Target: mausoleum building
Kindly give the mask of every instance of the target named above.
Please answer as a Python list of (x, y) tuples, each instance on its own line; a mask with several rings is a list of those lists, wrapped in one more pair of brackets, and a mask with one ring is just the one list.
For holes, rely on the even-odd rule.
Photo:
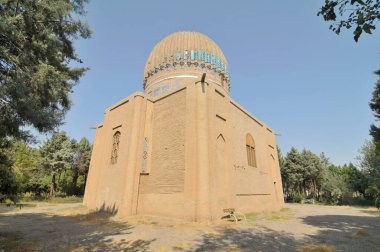
[(88, 178), (85, 193), (84, 204), (93, 209), (115, 209), (120, 217), (141, 214), (168, 216), (195, 221), (218, 221), (223, 215), (223, 209), (233, 208), (242, 213), (279, 210), (284, 205), (281, 179), (274, 130), (254, 116), (230, 97), (230, 80), (227, 60), (218, 45), (208, 37), (198, 32), (176, 32), (161, 40), (153, 49), (147, 61), (144, 72), (143, 92), (137, 92), (106, 109), (103, 123), (97, 126)]

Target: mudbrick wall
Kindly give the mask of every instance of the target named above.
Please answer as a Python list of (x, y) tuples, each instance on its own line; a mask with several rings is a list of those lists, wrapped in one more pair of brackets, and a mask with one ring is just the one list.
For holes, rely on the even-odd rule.
[(140, 187), (139, 193), (144, 194), (148, 193), (163, 194), (184, 192), (185, 154), (185, 147), (186, 113), (183, 112), (186, 110), (186, 89), (183, 90), (168, 96), (154, 103), (152, 128), (153, 130), (153, 138), (151, 142), (152, 146), (152, 166), (149, 175), (145, 176), (141, 176)]

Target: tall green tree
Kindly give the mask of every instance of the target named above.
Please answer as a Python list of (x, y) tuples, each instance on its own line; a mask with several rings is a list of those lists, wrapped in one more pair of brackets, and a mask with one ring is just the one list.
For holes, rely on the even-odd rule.
[(7, 140), (9, 139), (4, 139), (0, 138), (0, 201), (5, 200), (3, 199), (8, 198), (19, 193), (20, 189), (20, 185), (17, 180), (17, 177), (15, 173), (12, 168), (12, 160), (8, 158), (10, 155), (10, 150), (12, 146), (12, 141)]
[(360, 195), (364, 195), (365, 191), (368, 187), (368, 179), (365, 175), (363, 171), (359, 170), (356, 166), (351, 163), (343, 165), (341, 169), (342, 171), (343, 178), (349, 190), (353, 192), (354, 193), (359, 193)]
[(24, 137), (30, 136), (30, 132), (26, 130), (25, 126), (33, 127), (42, 133), (51, 131), (61, 124), (66, 111), (70, 108), (71, 103), (70, 98), (73, 88), (87, 69), (83, 67), (73, 67), (75, 62), (82, 63), (81, 59), (77, 55), (73, 46), (73, 40), (79, 38), (89, 38), (91, 33), (87, 24), (79, 18), (85, 14), (84, 5), (88, 0), (59, 0), (43, 1), (21, 0), (0, 0), (0, 139), (7, 136)]
[[(359, 158), (358, 156), (359, 166), (364, 173), (368, 180), (368, 186), (372, 191), (376, 191), (380, 192), (380, 158), (377, 146), (376, 145), (374, 140), (370, 141), (366, 141), (359, 151), (360, 153)], [(377, 195), (369, 195), (372, 196), (377, 196)], [(380, 197), (380, 195), (378, 195), (378, 197)]]
[[(375, 72), (375, 73), (379, 78), (372, 93), (372, 97), (370, 102), (369, 105), (372, 111), (376, 121), (380, 121), (380, 70), (376, 71)], [(380, 128), (374, 124), (372, 124), (370, 128), (370, 133), (373, 138), (375, 144), (379, 153), (380, 153)]]
[(342, 29), (349, 29), (354, 28), (354, 39), (357, 43), (359, 39), (363, 32), (370, 34), (376, 29), (376, 25), (380, 18), (380, 0), (325, 0), (325, 4), (321, 8), (317, 15), (322, 15), (325, 21), (332, 22), (330, 29), (339, 35)]
[(336, 204), (341, 204), (343, 201), (343, 197), (347, 195), (349, 192), (346, 184), (342, 175), (341, 168), (332, 164), (331, 163), (328, 168), (323, 171), (323, 177), (321, 185), (321, 189), (323, 193), (322, 196), (323, 200), (329, 203)]
[(308, 191), (309, 192), (316, 196), (318, 196), (322, 178), (323, 176), (323, 165), (319, 156), (315, 154), (309, 150), (304, 149), (300, 154), (301, 158), (301, 162), (300, 163), (302, 167), (303, 179), (303, 188), (307, 189)]
[(301, 193), (302, 191), (302, 184), (303, 178), (300, 153), (293, 147), (290, 150), (287, 154), (284, 161), (284, 164), (281, 171), (282, 175), (285, 180), (284, 182), (285, 186), (285, 192), (289, 194), (293, 192), (296, 192)]
[(67, 136), (65, 132), (57, 132), (52, 135), (52, 137), (44, 142), (40, 149), (40, 152), (42, 165), (45, 171), (50, 177), (50, 195), (53, 196), (57, 191), (57, 179), (59, 179), (62, 174), (69, 170), (71, 170), (74, 162), (74, 156), (76, 145), (77, 144)]
[(6, 198), (10, 198), (18, 194), (20, 190), (20, 184), (18, 183), (16, 175), (12, 169), (10, 165), (6, 166), (2, 164), (0, 164), (0, 202), (4, 200)]
[(15, 141), (10, 151), (10, 155), (12, 162), (12, 168), (16, 176), (18, 183), (20, 186), (21, 191), (25, 191), (29, 189), (29, 182), (38, 170), (39, 166), (39, 161), (38, 150), (29, 146), (25, 141), (19, 140), (20, 141)]
[(83, 137), (77, 145), (75, 150), (72, 171), (73, 172), (71, 184), (71, 193), (76, 195), (77, 191), (77, 185), (79, 176), (84, 176), (84, 184), (86, 183), (87, 175), (89, 169), (91, 154), (91, 149), (92, 149), (91, 145), (87, 139)]

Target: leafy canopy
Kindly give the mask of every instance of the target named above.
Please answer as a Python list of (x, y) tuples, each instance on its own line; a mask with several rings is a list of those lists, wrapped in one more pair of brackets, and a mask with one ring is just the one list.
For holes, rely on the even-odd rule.
[[(380, 121), (380, 79), (378, 79), (374, 89), (372, 93), (372, 98), (369, 104), (370, 107), (373, 112), (376, 121)], [(380, 128), (373, 124), (372, 124), (370, 128), (370, 133), (373, 138), (378, 150), (380, 150)], [(380, 70), (376, 71), (374, 73), (380, 77)]]
[(73, 46), (73, 40), (80, 38), (89, 38), (91, 34), (89, 26), (78, 18), (85, 14), (84, 5), (88, 0), (43, 0), (39, 1), (23, 0), (0, 0), (0, 137), (14, 136), (19, 137), (28, 137), (31, 133), (24, 129), (31, 126), (42, 132), (51, 131), (61, 124), (66, 111), (71, 107), (70, 94), (73, 88), (87, 69), (83, 67), (73, 67), (73, 62), (82, 63)]
[(40, 149), (41, 163), (44, 170), (51, 178), (50, 194), (54, 195), (57, 190), (56, 177), (60, 175), (63, 172), (71, 169), (74, 161), (74, 157), (76, 146), (76, 141), (71, 139), (67, 136), (65, 132), (55, 132), (51, 138), (46, 140), (43, 144)]
[(40, 149), (40, 153), (42, 161), (42, 165), (48, 173), (57, 173), (71, 168), (73, 161), (76, 144), (76, 142), (68, 137), (65, 132), (55, 132), (51, 138), (46, 140), (43, 144)]
[[(331, 21), (330, 29), (339, 35), (342, 29), (349, 29), (352, 27), (356, 28), (353, 33), (355, 42), (358, 42), (359, 38), (363, 32), (370, 34), (375, 30), (376, 26), (375, 26), (380, 19), (380, 0), (325, 0), (325, 4), (321, 8), (317, 15), (322, 15), (325, 21)], [(338, 17), (339, 14), (340, 20)]]

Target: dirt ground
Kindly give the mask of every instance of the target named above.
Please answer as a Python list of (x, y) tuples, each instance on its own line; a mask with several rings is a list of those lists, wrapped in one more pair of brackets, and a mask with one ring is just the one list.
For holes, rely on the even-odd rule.
[(264, 213), (247, 215), (248, 220), (236, 223), (227, 222), (216, 225), (211, 225), (192, 223), (167, 218), (148, 216), (138, 216), (121, 220), (104, 213), (92, 213), (79, 203), (62, 204), (34, 203), (26, 203), (22, 209), (12, 206), (0, 205), (0, 252), (15, 251), (166, 251), (362, 251), (380, 251), (380, 212), (373, 208), (344, 207), (312, 205), (288, 204), (279, 212)]

